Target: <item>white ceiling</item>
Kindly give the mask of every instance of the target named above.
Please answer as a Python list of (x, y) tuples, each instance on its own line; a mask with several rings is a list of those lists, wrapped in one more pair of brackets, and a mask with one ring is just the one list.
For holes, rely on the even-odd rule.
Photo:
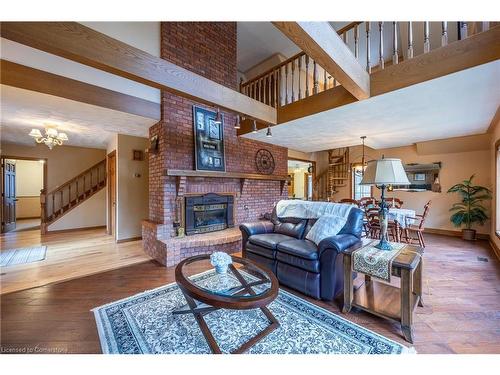
[(158, 121), (147, 118), (49, 95), (8, 86), (0, 85), (1, 106), (0, 111), (0, 122), (1, 126), (0, 137), (1, 141), (13, 143), (31, 145), (34, 141), (28, 134), (32, 128), (39, 128), (42, 132), (46, 123), (56, 125), (58, 130), (66, 132), (69, 139), (65, 144), (75, 146), (101, 148), (105, 149), (113, 134), (117, 133), (143, 137), (148, 137), (148, 129)]
[(266, 130), (262, 130), (255, 134), (248, 133), (245, 137), (305, 152), (311, 152), (359, 144), (359, 136), (367, 135), (366, 145), (376, 149), (409, 145), (417, 142), (483, 133), (487, 131), (490, 123), (500, 103), (500, 60), (402, 89), (279, 125), (272, 128), (273, 138), (265, 137)]
[(287, 57), (289, 57), (301, 51), (300, 49), (269, 22), (237, 22), (237, 67), (240, 72), (244, 72), (248, 70), (276, 53), (280, 53)]

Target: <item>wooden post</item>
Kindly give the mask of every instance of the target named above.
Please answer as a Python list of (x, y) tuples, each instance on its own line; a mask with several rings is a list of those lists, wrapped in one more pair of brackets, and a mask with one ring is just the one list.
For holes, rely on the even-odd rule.
[(301, 100), (302, 96), (301, 91), (301, 80), (302, 62), (302, 56), (299, 56), (298, 59), (298, 100)]
[(288, 62), (285, 66), (285, 104), (288, 104)]
[(295, 67), (295, 60), (292, 60), (291, 62), (292, 66), (291, 71), (291, 102), (293, 103), (295, 100), (295, 92), (294, 85)]

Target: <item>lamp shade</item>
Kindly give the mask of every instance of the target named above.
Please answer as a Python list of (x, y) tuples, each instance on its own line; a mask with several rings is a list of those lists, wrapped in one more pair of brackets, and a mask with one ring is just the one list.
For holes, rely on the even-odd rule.
[(383, 159), (369, 161), (365, 171), (360, 185), (410, 185), (410, 181), (408, 180), (407, 175), (400, 159), (388, 158), (381, 158)]

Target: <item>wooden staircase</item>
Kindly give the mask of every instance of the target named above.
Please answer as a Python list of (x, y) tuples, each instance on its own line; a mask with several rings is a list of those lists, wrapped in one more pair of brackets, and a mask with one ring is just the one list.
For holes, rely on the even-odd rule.
[(48, 226), (62, 217), (76, 207), (87, 200), (106, 186), (106, 160), (104, 159), (48, 193), (42, 190), (40, 197), (41, 199), (41, 234), (47, 233)]
[(347, 186), (347, 183), (349, 179), (349, 147), (339, 148), (328, 151), (329, 158), (329, 165), (327, 171), (327, 197), (331, 200), (333, 196), (338, 192), (338, 188)]

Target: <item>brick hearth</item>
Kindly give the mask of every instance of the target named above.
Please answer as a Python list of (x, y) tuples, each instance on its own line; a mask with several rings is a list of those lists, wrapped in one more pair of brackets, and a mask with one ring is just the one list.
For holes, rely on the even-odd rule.
[[(167, 92), (162, 92), (162, 120), (150, 129), (150, 136), (158, 135), (159, 139), (159, 151), (149, 156), (149, 220), (143, 223), (143, 245), (146, 253), (167, 266), (174, 265), (187, 256), (221, 250), (229, 253), (241, 251), (241, 237), (235, 238), (235, 233), (239, 236), (238, 225), (243, 222), (254, 221), (263, 213), (271, 211), (273, 204), (286, 195), (286, 189), (282, 191), (280, 181), (245, 180), (243, 187), (239, 178), (212, 178), (188, 177), (183, 180), (181, 189), (183, 193), (230, 193), (235, 195), (235, 228), (211, 234), (210, 241), (205, 238), (193, 239), (201, 235), (187, 236), (182, 239), (175, 238), (174, 222), (178, 185), (178, 178), (164, 175), (167, 169), (195, 170), (192, 108), (194, 104), (213, 110), (217, 110)], [(176, 64), (233, 89), (237, 90), (236, 42), (236, 23), (166, 22), (162, 24), (162, 57)], [(234, 128), (236, 113), (224, 112), (224, 138), (227, 172), (258, 173), (255, 166), (255, 153), (263, 147), (272, 153), (276, 164), (274, 175), (279, 176), (287, 175), (287, 149), (239, 137)]]

